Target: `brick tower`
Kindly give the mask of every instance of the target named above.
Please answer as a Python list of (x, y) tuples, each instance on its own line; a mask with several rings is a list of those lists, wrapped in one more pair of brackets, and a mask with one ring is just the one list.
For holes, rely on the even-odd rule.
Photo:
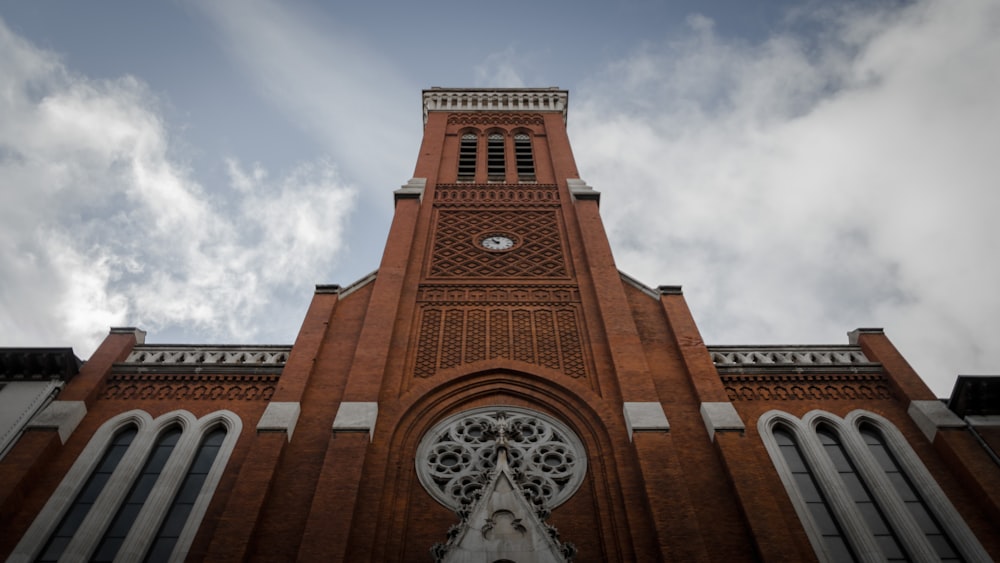
[[(0, 551), (12, 560), (379, 561), (709, 561), (988, 560), (1000, 557), (1000, 469), (996, 449), (1000, 427), (998, 378), (963, 378), (948, 406), (936, 399), (880, 329), (857, 329), (848, 344), (809, 346), (706, 346), (678, 286), (648, 287), (617, 270), (599, 213), (600, 194), (579, 178), (566, 131), (568, 92), (556, 89), (430, 89), (423, 92), (424, 134), (412, 180), (395, 192), (395, 213), (379, 268), (350, 286), (320, 285), (292, 346), (146, 345), (141, 330), (116, 327), (88, 362), (68, 376), (62, 393), (27, 424), (0, 466)], [(29, 378), (31, 350), (18, 350), (6, 364), (6, 378)]]

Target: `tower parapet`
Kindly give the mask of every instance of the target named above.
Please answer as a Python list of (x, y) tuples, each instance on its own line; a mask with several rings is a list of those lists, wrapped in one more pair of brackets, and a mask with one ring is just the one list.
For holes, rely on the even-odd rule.
[(559, 111), (566, 123), (568, 106), (568, 92), (557, 87), (539, 88), (451, 88), (433, 87), (423, 91), (423, 121), (426, 126), (429, 111), (495, 112), (500, 111)]

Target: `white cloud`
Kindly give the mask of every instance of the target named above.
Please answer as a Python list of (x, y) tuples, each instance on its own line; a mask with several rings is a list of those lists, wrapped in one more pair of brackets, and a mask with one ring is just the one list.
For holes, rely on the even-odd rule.
[(68, 71), (57, 57), (22, 40), (0, 22), (0, 181), (0, 252), (0, 335), (5, 345), (73, 345), (77, 353), (86, 357), (112, 325), (134, 324), (153, 331), (182, 327), (187, 334), (216, 339), (291, 338), (298, 319), (264, 323), (256, 322), (288, 307), (287, 293), (308, 297), (308, 287), (327, 270), (343, 250), (342, 228), (354, 203), (354, 191), (340, 180), (336, 167), (326, 160), (303, 165), (274, 181), (258, 165), (245, 170), (235, 161), (229, 162), (233, 191), (207, 194), (184, 165), (171, 157), (171, 140), (158, 110), (156, 97), (137, 79), (93, 80)]
[(384, 59), (351, 30), (320, 13), (265, 0), (225, 0), (213, 2), (192, 2), (191, 6), (204, 14), (217, 31), (221, 44), (260, 92), (303, 130), (309, 133), (329, 151), (341, 157), (350, 179), (374, 185), (373, 196), (384, 196), (387, 188), (405, 182), (409, 172), (407, 160), (398, 156), (412, 155), (419, 142), (419, 87), (402, 79), (400, 70)]
[(1000, 295), (1000, 266), (992, 258), (998, 240), (992, 216), (1000, 206), (1000, 161), (994, 156), (1000, 140), (1000, 73), (1000, 4), (965, 0), (956, 2), (923, 1), (889, 9), (804, 8), (795, 14), (792, 29), (804, 23), (817, 33), (811, 38), (786, 31), (754, 46), (717, 37), (704, 17), (693, 18), (686, 39), (646, 47), (578, 91), (571, 113), (572, 136), (584, 177), (606, 193), (603, 210), (621, 268), (649, 283), (682, 283), (707, 340), (713, 343), (846, 342), (843, 333), (858, 326), (882, 326), (939, 395), (946, 395), (956, 374), (994, 372), (1000, 367)]
[(490, 54), (484, 61), (475, 67), (475, 86), (480, 87), (495, 87), (518, 88), (526, 87), (522, 77), (523, 67), (526, 63), (524, 57), (519, 54), (512, 45), (502, 51)]

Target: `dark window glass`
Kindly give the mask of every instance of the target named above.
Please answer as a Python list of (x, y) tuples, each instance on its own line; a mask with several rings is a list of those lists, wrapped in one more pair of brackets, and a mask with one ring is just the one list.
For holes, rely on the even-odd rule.
[(190, 468), (158, 532), (155, 541), (146, 558), (147, 562), (167, 561), (185, 524), (218, 453), (227, 431), (221, 426), (213, 429), (202, 441)]
[(155, 482), (162, 471), (181, 434), (181, 429), (177, 426), (172, 426), (160, 435), (140, 474), (134, 483), (123, 504), (119, 509), (98, 546), (91, 561), (112, 561), (146, 500), (152, 489), (148, 482), (151, 478)]
[(458, 181), (473, 181), (475, 177), (477, 153), (478, 136), (472, 133), (467, 133), (462, 136), (460, 143), (458, 165)]
[(493, 133), (488, 136), (487, 149), (487, 164), (488, 180), (501, 182), (505, 180), (505, 169), (504, 138), (502, 134), (498, 133)]
[(515, 155), (518, 177), (518, 181), (527, 181), (532, 182), (536, 180), (534, 163), (532, 152), (531, 140), (528, 134), (521, 133), (514, 136)]
[(938, 521), (929, 510), (916, 488), (902, 469), (896, 458), (889, 449), (881, 433), (873, 426), (865, 423), (861, 428), (861, 435), (869, 450), (879, 463), (899, 497), (903, 500), (909, 512), (924, 533), (939, 557), (943, 560), (961, 560), (952, 543), (944, 532)]
[(785, 428), (779, 426), (773, 430), (773, 436), (778, 444), (787, 467), (792, 474), (801, 498), (805, 501), (812, 518), (820, 532), (827, 550), (837, 561), (850, 561), (854, 560), (850, 549), (843, 537), (843, 533), (831, 510), (829, 505), (816, 483), (815, 477), (809, 469), (792, 433)]
[(830, 427), (819, 427), (817, 434), (824, 449), (836, 468), (847, 490), (870, 530), (875, 537), (883, 556), (890, 561), (907, 560), (906, 556), (880, 508), (876, 505), (866, 485), (861, 481), (854, 465), (850, 460), (837, 435)]
[(137, 427), (130, 426), (117, 433), (80, 492), (69, 508), (43, 549), (38, 561), (57, 561), (76, 532), (107, 482), (114, 470), (118, 465), (137, 433)]

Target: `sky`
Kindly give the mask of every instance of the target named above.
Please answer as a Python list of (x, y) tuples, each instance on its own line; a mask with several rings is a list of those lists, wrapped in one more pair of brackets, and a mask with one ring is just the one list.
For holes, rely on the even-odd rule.
[(411, 177), (421, 137), (421, 89), (432, 87), (560, 87), (570, 91), (568, 130), (582, 178), (602, 193), (601, 210), (619, 268), (648, 285), (680, 285), (709, 345), (776, 344), (847, 344), (847, 332), (859, 327), (881, 327), (939, 397), (949, 395), (956, 375), (1000, 374), (1000, 235), (996, 226), (1000, 194), (1000, 1), (986, 0), (773, 1), (616, 0), (603, 2), (513, 1), (496, 4), (433, 0), (418, 3), (222, 0), (62, 2), (0, 2), (0, 346), (69, 346), (86, 359), (113, 326), (140, 326), (151, 343), (292, 343), (317, 284), (349, 284), (377, 268), (392, 216), (392, 192)]

